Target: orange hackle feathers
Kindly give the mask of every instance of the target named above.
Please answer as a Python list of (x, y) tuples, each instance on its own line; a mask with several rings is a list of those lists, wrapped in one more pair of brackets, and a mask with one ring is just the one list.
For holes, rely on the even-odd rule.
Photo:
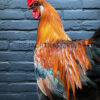
[(45, 42), (50, 42), (48, 43), (53, 42), (54, 42), (59, 39), (67, 40), (71, 40), (66, 34), (63, 27), (61, 20), (57, 12), (49, 3), (45, 1), (44, 3), (43, 1), (43, 12), (41, 13), (41, 17), (39, 23), (37, 35), (37, 46)]

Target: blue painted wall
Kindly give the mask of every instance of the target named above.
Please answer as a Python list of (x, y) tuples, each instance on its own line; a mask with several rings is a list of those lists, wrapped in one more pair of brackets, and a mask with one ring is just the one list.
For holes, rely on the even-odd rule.
[[(33, 20), (33, 18), (31, 13), (32, 12), (27, 10), (26, 0), (0, 0), (0, 100), (37, 100), (36, 80), (35, 77), (34, 73), (33, 56), (33, 49), (35, 45), (36, 41), (36, 32), (38, 25), (38, 20)], [(57, 10), (63, 22), (64, 27), (67, 32), (72, 39), (85, 39), (90, 37), (93, 35), (94, 31), (100, 27), (100, 0), (62, 0), (64, 1), (58, 0), (49, 0), (49, 1)]]

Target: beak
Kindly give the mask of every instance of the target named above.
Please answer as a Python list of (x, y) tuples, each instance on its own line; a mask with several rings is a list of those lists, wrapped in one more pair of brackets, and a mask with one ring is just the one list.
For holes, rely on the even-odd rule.
[(31, 10), (35, 8), (33, 4), (32, 6), (27, 9), (30, 10)]
[(33, 7), (29, 7), (28, 10), (31, 10), (32, 8)]

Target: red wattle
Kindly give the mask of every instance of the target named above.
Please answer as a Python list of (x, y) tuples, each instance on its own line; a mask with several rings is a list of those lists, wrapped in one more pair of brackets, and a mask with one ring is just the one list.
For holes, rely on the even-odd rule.
[(38, 10), (34, 11), (33, 9), (32, 13), (34, 18), (39, 18), (39, 11)]

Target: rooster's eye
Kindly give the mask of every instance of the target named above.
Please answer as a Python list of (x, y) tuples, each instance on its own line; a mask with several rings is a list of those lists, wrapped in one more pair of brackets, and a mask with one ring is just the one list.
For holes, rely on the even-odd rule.
[(39, 2), (35, 2), (34, 5), (35, 6), (39, 6)]

